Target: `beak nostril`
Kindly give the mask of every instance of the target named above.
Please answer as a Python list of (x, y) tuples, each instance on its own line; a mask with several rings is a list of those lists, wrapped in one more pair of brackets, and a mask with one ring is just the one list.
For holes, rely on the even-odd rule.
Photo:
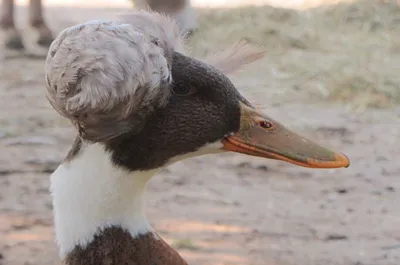
[(271, 122), (263, 120), (264, 121), (260, 121), (259, 124), (259, 126), (265, 129), (271, 129), (273, 126)]

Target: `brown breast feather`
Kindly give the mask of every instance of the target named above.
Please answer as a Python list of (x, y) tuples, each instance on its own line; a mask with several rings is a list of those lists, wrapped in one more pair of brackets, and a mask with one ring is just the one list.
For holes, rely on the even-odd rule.
[(188, 265), (179, 254), (162, 239), (149, 232), (149, 233), (133, 238), (129, 233), (118, 227), (112, 227), (104, 230), (96, 236), (93, 241), (84, 248), (77, 246), (68, 254), (64, 261), (65, 265)]

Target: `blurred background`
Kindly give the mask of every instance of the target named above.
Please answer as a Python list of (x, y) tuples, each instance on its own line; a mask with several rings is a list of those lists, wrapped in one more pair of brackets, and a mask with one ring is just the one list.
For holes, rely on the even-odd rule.
[[(313, 170), (275, 161), (269, 161), (233, 154), (195, 158), (174, 164), (164, 170), (150, 182), (147, 195), (148, 216), (154, 228), (193, 265), (400, 265), (400, 5), (395, 1), (361, 0), (357, 1), (289, 0), (193, 0), (192, 4), (197, 15), (197, 27), (187, 41), (191, 54), (201, 57), (241, 39), (266, 47), (268, 51), (265, 58), (231, 77), (237, 87), (256, 92), (257, 103), (262, 105), (268, 115), (307, 136), (348, 155), (352, 164), (346, 169)], [(42, 265), (59, 264), (53, 233), (51, 199), (48, 190), (50, 175), (67, 153), (74, 136), (73, 127), (52, 109), (44, 97), (44, 61), (46, 49), (39, 46), (29, 30), (27, 1), (16, 1), (15, 22), (24, 43), (25, 51), (10, 52), (6, 45), (1, 44), (0, 81), (0, 265)], [(43, 7), (45, 19), (54, 36), (66, 27), (92, 19), (111, 19), (134, 8), (133, 2), (126, 0), (46, 0)], [(6, 44), (11, 28), (3, 27), (1, 42)]]

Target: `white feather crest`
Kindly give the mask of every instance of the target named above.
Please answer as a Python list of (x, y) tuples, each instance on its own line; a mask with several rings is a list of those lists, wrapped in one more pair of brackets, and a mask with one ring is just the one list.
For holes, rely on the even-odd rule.
[[(165, 37), (176, 36), (174, 22), (157, 14), (153, 15), (145, 12), (139, 12), (132, 16), (138, 21), (137, 26), (122, 22), (102, 21), (91, 21), (68, 28), (62, 31), (50, 47), (46, 61), (45, 69), (46, 77), (46, 95), (52, 106), (62, 115), (70, 119), (79, 130), (83, 137), (95, 141), (101, 141), (112, 137), (136, 126), (145, 117), (130, 117), (134, 113), (143, 108), (154, 108), (165, 104), (170, 91), (162, 88), (171, 81), (171, 53), (175, 48), (180, 49), (178, 39)], [(122, 121), (130, 116), (129, 122), (123, 122), (116, 127), (118, 121)], [(159, 24), (162, 18), (164, 24)], [(148, 28), (143, 26), (152, 25)]]

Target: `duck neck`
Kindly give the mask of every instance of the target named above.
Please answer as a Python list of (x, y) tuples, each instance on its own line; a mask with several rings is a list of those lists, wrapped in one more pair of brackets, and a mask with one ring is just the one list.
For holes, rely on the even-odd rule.
[[(142, 263), (136, 260), (145, 257), (152, 257), (149, 252), (165, 250), (172, 251), (165, 242), (160, 239), (152, 229), (145, 216), (144, 207), (144, 193), (147, 182), (158, 170), (130, 172), (111, 163), (110, 155), (101, 144), (94, 144), (82, 145), (80, 142), (79, 147), (75, 146), (80, 151), (70, 151), (74, 155), (68, 158), (51, 176), (51, 189), (53, 200), (54, 217), (56, 237), (60, 252), (60, 256), (70, 265), (77, 264), (160, 264), (158, 263)], [(130, 258), (131, 262), (127, 262), (126, 258)], [(122, 258), (126, 259), (118, 262)]]

